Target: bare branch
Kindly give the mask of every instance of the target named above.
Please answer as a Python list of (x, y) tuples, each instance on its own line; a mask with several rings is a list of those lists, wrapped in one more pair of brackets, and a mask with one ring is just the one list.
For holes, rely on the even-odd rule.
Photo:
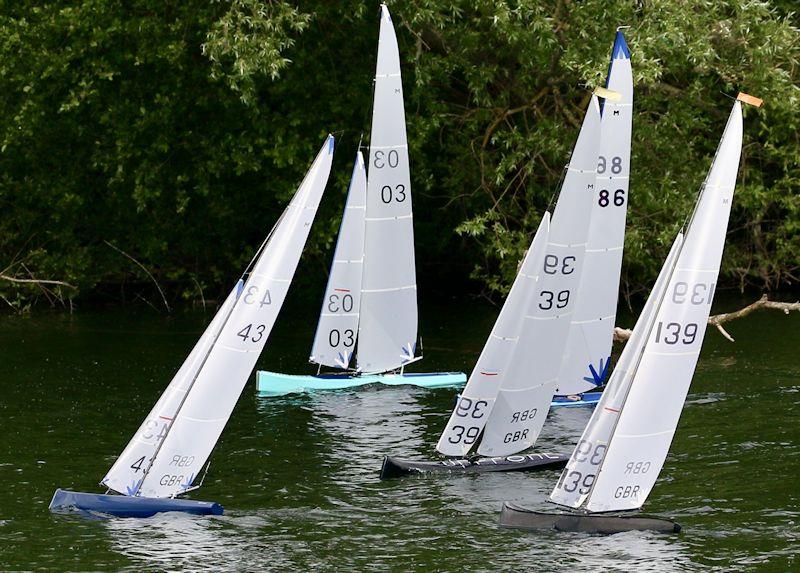
[(155, 285), (161, 296), (163, 302), (168, 312), (171, 312), (171, 308), (169, 306), (166, 298), (161, 288), (155, 278), (146, 267), (132, 256), (117, 247), (106, 240), (104, 240), (104, 243), (124, 256), (129, 259), (140, 267), (148, 275)]
[(0, 279), (15, 283), (31, 283), (39, 285), (48, 284), (52, 285), (63, 286), (78, 290), (75, 286), (63, 281), (53, 280), (37, 279), (33, 278), (29, 279), (23, 279), (14, 277), (0, 273)]
[[(729, 313), (723, 313), (709, 317), (708, 324), (716, 327), (722, 335), (730, 341), (734, 343), (734, 339), (721, 325), (743, 317), (756, 310), (761, 309), (770, 309), (783, 311), (787, 316), (792, 310), (800, 312), (800, 301), (794, 302), (780, 302), (768, 300), (767, 295), (763, 295), (759, 300), (737, 311)], [(632, 334), (632, 330), (615, 327), (613, 337), (614, 342), (620, 342), (627, 341)]]

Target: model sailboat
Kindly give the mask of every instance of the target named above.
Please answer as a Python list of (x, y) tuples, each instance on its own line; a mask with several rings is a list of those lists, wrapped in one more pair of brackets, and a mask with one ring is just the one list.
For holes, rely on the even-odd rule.
[(311, 354), (310, 361), (322, 366), (344, 370), (344, 373), (312, 376), (288, 375), (263, 371), (258, 373), (258, 391), (266, 395), (279, 395), (302, 391), (349, 388), (375, 382), (392, 385), (410, 384), (432, 388), (464, 384), (466, 380), (464, 373), (403, 373), (405, 366), (423, 357), (417, 353), (418, 317), (410, 172), (398, 44), (389, 12), (382, 4), (376, 71), (368, 175), (360, 152), (356, 160), (334, 258)]
[(283, 303), (297, 266), (330, 172), (335, 139), (329, 135), (304, 180), (248, 269), (228, 296), (183, 364), (133, 438), (101, 482), (108, 489), (122, 495), (96, 494), (57, 490), (50, 505), (51, 510), (75, 509), (129, 517), (144, 517), (167, 511), (179, 511), (197, 514), (222, 514), (222, 508), (218, 503), (175, 499), (179, 495), (197, 488), (196, 482), (223, 430), (266, 342)]
[(678, 531), (680, 527), (672, 521), (654, 518), (599, 515), (604, 513), (637, 510), (644, 504), (658, 478), (672, 441), (700, 353), (719, 271), (742, 145), (742, 114), (740, 101), (753, 101), (752, 97), (741, 94), (733, 107), (715, 157), (689, 224), (677, 237), (601, 400), (550, 497), (550, 501), (578, 512), (558, 514), (536, 512), (505, 504), (500, 525), (529, 529), (552, 529), (606, 533), (637, 529), (651, 529), (664, 532)]
[[(596, 187), (596, 174), (601, 117), (598, 97), (593, 94), (570, 160), (551, 222), (549, 213), (545, 213), (502, 310), (466, 385), (436, 446), (439, 453), (460, 459), (441, 462), (413, 462), (387, 456), (383, 462), (382, 477), (392, 477), (405, 471), (438, 469), (474, 471), (507, 471), (562, 466), (568, 457), (557, 454), (514, 455), (532, 446), (540, 433), (563, 369), (564, 353), (577, 303), (576, 296), (584, 269), (585, 253)], [(478, 454), (485, 458), (463, 459), (476, 445)]]

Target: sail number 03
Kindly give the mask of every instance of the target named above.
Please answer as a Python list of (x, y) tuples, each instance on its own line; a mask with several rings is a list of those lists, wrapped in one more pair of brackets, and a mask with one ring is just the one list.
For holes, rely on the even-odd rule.
[(348, 329), (341, 331), (337, 329), (332, 329), (329, 333), (329, 345), (334, 348), (339, 346), (340, 343), (349, 348), (353, 346), (355, 342), (354, 332), (352, 329)]
[(383, 203), (388, 204), (394, 201), (400, 203), (404, 201), (407, 197), (405, 185), (401, 184), (396, 184), (393, 189), (391, 185), (384, 185), (381, 189), (381, 199)]
[(351, 294), (340, 295), (334, 293), (329, 296), (327, 308), (329, 312), (334, 313), (342, 311), (347, 312), (352, 312), (354, 304), (353, 297)]

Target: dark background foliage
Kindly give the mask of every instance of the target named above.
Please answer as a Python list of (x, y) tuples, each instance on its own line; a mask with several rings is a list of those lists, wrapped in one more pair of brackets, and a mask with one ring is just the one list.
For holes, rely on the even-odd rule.
[[(119, 250), (138, 260), (163, 288), (169, 301), (219, 297), (233, 282), (284, 207), (328, 130), (337, 134), (338, 147), (331, 181), (308, 245), (297, 285), (315, 299), (327, 269), (355, 151), (362, 133), (368, 134), (377, 32), (377, 2), (255, 0), (205, 1), (86, 0), (79, 2), (0, 2), (0, 274), (15, 279), (46, 278), (66, 281), (78, 288), (42, 287), (0, 278), (0, 296), (16, 308), (51, 297), (116, 303), (137, 298), (159, 300), (149, 275)], [(401, 48), (412, 163), (418, 265), (422, 292), (503, 293), (542, 213), (557, 190), (591, 87), (603, 83), (616, 26), (627, 25), (635, 76), (633, 165), (623, 282), (626, 296), (647, 291), (679, 226), (687, 216), (717, 145), (731, 102), (726, 96), (743, 90), (766, 99), (763, 109), (746, 111), (744, 149), (721, 279), (723, 286), (769, 290), (794, 286), (800, 264), (798, 134), (800, 36), (790, 2), (657, 0), (636, 2), (507, 0), (395, 0), (390, 4)]]

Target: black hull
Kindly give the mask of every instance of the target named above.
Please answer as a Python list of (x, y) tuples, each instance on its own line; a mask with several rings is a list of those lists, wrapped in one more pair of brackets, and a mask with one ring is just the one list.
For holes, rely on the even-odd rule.
[(469, 459), (451, 459), (439, 461), (417, 461), (388, 456), (384, 458), (380, 474), (380, 479), (390, 479), (416, 473), (465, 473), (470, 474), (477, 473), (519, 471), (536, 471), (563, 468), (569, 459), (569, 455), (548, 453), (533, 453), (499, 457), (480, 457)]
[(563, 513), (563, 514), (532, 511), (509, 503), (504, 503), (500, 518), (500, 526), (510, 528), (534, 531), (546, 530), (564, 532), (574, 532), (605, 535), (631, 531), (652, 531), (660, 533), (678, 533), (681, 529), (680, 525), (672, 521), (653, 517), (637, 516), (590, 515)]

